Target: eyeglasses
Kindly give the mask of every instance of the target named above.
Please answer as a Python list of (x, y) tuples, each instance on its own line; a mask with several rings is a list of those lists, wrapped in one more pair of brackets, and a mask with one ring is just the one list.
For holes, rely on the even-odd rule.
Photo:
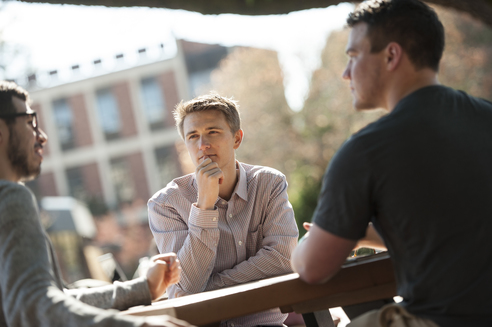
[(37, 113), (35, 112), (24, 112), (20, 113), (12, 113), (0, 114), (0, 118), (14, 118), (23, 116), (27, 116), (31, 117), (31, 121), (30, 123), (33, 129), (37, 131), (38, 127), (37, 117)]

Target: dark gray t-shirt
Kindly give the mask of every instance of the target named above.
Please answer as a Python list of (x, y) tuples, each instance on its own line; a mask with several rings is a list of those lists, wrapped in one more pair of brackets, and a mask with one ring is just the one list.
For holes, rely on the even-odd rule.
[[(394, 263), (399, 293), (404, 299), (403, 305), (412, 313), (432, 319), (442, 326), (492, 326), (492, 174), (492, 103), (443, 86), (431, 86), (420, 89), (401, 100), (391, 113), (352, 136), (341, 148), (331, 162), (324, 177), (322, 190), (313, 220), (320, 227), (338, 236), (355, 240), (363, 237), (368, 223), (372, 221), (384, 239)], [(470, 317), (477, 322), (470, 323)]]

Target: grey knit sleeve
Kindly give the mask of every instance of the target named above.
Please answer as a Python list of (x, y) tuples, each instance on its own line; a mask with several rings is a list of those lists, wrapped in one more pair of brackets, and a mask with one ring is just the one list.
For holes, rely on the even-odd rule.
[(107, 309), (111, 308), (113, 309), (124, 310), (137, 305), (151, 305), (151, 297), (146, 278), (144, 276), (136, 279), (124, 282), (115, 282), (111, 285), (101, 287), (84, 289), (76, 289), (64, 290), (66, 294), (68, 294), (74, 297), (78, 300), (87, 304), (100, 308)]

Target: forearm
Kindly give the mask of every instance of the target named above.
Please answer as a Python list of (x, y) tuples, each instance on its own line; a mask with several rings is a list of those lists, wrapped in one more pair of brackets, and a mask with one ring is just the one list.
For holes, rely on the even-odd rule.
[(134, 280), (123, 282), (115, 282), (114, 284), (102, 287), (86, 289), (76, 289), (64, 290), (66, 294), (70, 295), (82, 302), (103, 309), (111, 309), (124, 310), (137, 305), (147, 305), (151, 304), (151, 298), (146, 278), (145, 277), (141, 277)]
[(324, 230), (314, 224), (310, 229), (309, 236), (302, 242), (298, 246), (294, 251), (292, 255), (292, 269), (299, 274), (301, 279), (309, 283), (321, 283), (326, 281), (333, 277), (339, 270), (357, 241), (342, 238)]
[(290, 264), (290, 255), (297, 243), (297, 234), (289, 236), (278, 237), (276, 244), (265, 245), (253, 256), (230, 269), (219, 272), (212, 275), (208, 283), (206, 290), (213, 290), (221, 288), (245, 283), (253, 281), (285, 274), (292, 272)]
[(179, 217), (174, 216), (162, 210), (156, 210), (154, 205), (152, 211), (149, 205), (149, 212), (150, 226), (157, 244), (158, 248), (161, 253), (170, 252), (175, 252), (182, 268), (181, 279), (179, 283), (168, 288), (168, 293), (171, 298), (173, 297), (202, 292), (205, 288), (212, 272), (214, 266), (220, 233), (218, 227), (218, 214), (217, 210), (201, 210), (193, 206), (190, 212), (190, 216), (188, 220), (188, 225)]

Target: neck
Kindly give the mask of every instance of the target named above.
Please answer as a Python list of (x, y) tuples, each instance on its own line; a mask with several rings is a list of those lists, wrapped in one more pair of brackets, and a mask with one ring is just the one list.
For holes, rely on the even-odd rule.
[(430, 69), (425, 68), (418, 71), (413, 70), (413, 66), (411, 71), (405, 71), (398, 75), (389, 83), (393, 84), (387, 97), (387, 103), (386, 108), (391, 112), (399, 102), (405, 97), (421, 88), (434, 85), (438, 85), (440, 84), (437, 77), (437, 73)]
[(236, 169), (236, 164), (234, 161), (234, 166), (233, 164), (232, 168), (227, 169), (223, 169), (224, 178), (222, 182), (219, 187), (219, 196), (223, 199), (227, 201), (230, 199), (235, 188), (238, 180), (238, 172)]
[(0, 180), (7, 180), (15, 183), (19, 182), (19, 179), (15, 173), (10, 165), (2, 161), (0, 161)]

